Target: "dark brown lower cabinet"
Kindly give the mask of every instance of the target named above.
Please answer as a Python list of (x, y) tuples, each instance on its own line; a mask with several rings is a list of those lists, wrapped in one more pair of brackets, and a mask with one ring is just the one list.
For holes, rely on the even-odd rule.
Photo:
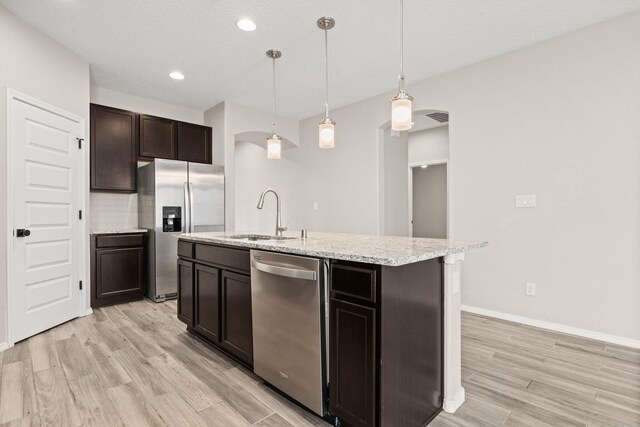
[(194, 324), (194, 263), (186, 260), (179, 259), (177, 267), (178, 271), (177, 276), (178, 283), (177, 290), (178, 295), (177, 312), (177, 318), (192, 328)]
[(235, 273), (228, 271), (223, 271), (222, 275), (221, 298), (221, 336), (220, 345), (225, 349), (249, 365), (253, 364), (251, 288), (251, 281), (250, 276)]
[(331, 386), (330, 399), (331, 412), (343, 421), (355, 426), (375, 426), (376, 373), (375, 364), (376, 352), (375, 339), (376, 335), (375, 320), (375, 309), (338, 300), (333, 298), (330, 303), (330, 321), (333, 326), (330, 333), (330, 364), (332, 368), (330, 374), (330, 382)]
[(253, 366), (253, 345), (250, 266), (248, 250), (212, 245), (178, 241), (178, 318), (187, 325), (187, 329), (235, 358), (249, 367)]
[(199, 333), (209, 340), (215, 343), (219, 343), (220, 329), (220, 297), (220, 270), (216, 268), (195, 264), (195, 296), (194, 300), (195, 306), (194, 321), (194, 329)]
[(145, 255), (144, 238), (143, 234), (119, 234), (117, 235), (93, 235), (91, 239), (91, 267), (92, 271), (91, 286), (91, 306), (95, 308), (143, 299), (145, 288), (146, 275), (144, 268), (145, 264), (144, 259)]
[(443, 388), (443, 259), (432, 259), (401, 266), (380, 266), (342, 261), (333, 261), (331, 265), (330, 338), (330, 411), (345, 427), (404, 426), (423, 426), (435, 417), (442, 408)]

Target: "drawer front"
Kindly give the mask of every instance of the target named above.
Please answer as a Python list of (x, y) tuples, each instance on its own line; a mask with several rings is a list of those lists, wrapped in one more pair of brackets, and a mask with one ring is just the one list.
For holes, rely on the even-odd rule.
[(376, 302), (376, 270), (367, 268), (338, 264), (333, 264), (331, 268), (331, 289), (335, 294), (348, 296), (372, 302)]
[(250, 272), (250, 259), (249, 250), (233, 249), (224, 247), (201, 244), (195, 244), (195, 256), (197, 260), (225, 267)]
[(141, 234), (133, 234), (131, 235), (103, 235), (105, 236), (98, 235), (96, 239), (96, 247), (99, 248), (126, 247), (139, 247), (143, 246), (144, 242), (144, 236)]
[(179, 241), (178, 244), (178, 256), (180, 257), (187, 258), (191, 259), (194, 258), (194, 248), (195, 244), (188, 242), (183, 241)]

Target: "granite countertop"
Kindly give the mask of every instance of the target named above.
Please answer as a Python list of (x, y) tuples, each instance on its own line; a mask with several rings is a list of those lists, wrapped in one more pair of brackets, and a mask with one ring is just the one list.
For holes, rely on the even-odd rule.
[(118, 234), (128, 234), (145, 233), (149, 230), (143, 229), (115, 229), (113, 230), (95, 230), (90, 233), (93, 235)]
[(406, 237), (309, 232), (306, 239), (299, 238), (300, 232), (290, 232), (283, 235), (297, 238), (286, 240), (272, 240), (250, 241), (243, 239), (230, 239), (229, 235), (253, 233), (234, 233), (212, 232), (210, 233), (189, 233), (176, 235), (181, 239), (197, 242), (214, 243), (238, 247), (263, 250), (309, 256), (392, 266), (398, 266), (467, 251), (484, 247), (489, 243), (485, 241), (458, 241), (443, 239), (416, 238)]

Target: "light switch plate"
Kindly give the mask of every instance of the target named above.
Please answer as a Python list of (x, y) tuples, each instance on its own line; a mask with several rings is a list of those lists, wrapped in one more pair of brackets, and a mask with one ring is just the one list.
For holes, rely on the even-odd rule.
[(521, 208), (528, 208), (535, 207), (536, 205), (536, 195), (516, 195), (516, 207)]

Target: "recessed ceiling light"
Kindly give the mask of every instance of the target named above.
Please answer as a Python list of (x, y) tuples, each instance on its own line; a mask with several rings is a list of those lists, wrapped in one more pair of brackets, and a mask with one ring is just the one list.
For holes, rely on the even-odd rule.
[(241, 30), (251, 32), (249, 31), (254, 31), (257, 27), (255, 23), (250, 19), (246, 18), (245, 18), (238, 20), (236, 24)]
[(172, 79), (179, 80), (183, 80), (185, 77), (181, 72), (175, 71), (173, 73), (172, 71), (169, 75)]

